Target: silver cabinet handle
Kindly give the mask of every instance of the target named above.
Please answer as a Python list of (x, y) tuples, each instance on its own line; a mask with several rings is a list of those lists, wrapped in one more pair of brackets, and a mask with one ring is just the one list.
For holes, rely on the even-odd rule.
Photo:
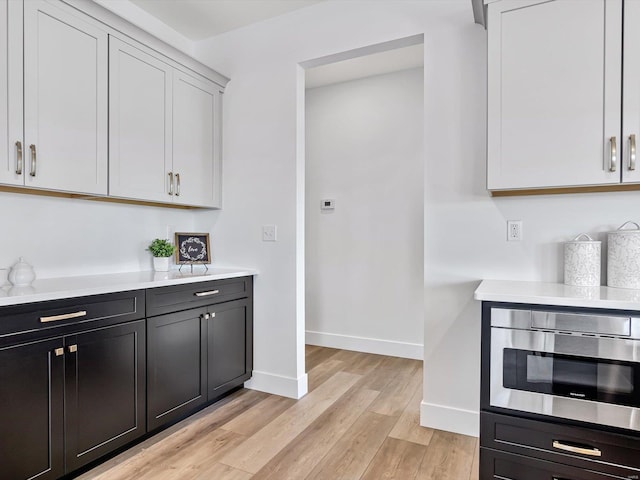
[(40, 322), (43, 323), (58, 321), (76, 318), (82, 317), (87, 315), (87, 311), (80, 311), (76, 312), (52, 316), (40, 317)]
[(70, 353), (76, 353), (78, 348), (77, 344), (75, 344), (68, 347), (69, 354)]
[(630, 151), (629, 160), (629, 164), (628, 169), (631, 171), (635, 170), (636, 166), (636, 135), (632, 133), (629, 137)]
[(180, 174), (178, 173), (175, 174), (176, 180), (176, 191), (175, 195), (178, 196), (180, 196), (180, 189), (181, 185), (180, 180)]
[(22, 144), (20, 141), (16, 141), (15, 146), (16, 144), (17, 154), (17, 160), (16, 169), (15, 173), (19, 175), (23, 174), (22, 173), (23, 167), (23, 153)]
[(168, 173), (169, 181), (169, 189), (168, 193), (169, 195), (173, 195), (173, 173), (171, 172)]
[(36, 146), (33, 144), (30, 145), (31, 157), (31, 161), (30, 176), (35, 177), (36, 175)]
[(56, 357), (64, 355), (64, 348), (56, 348), (54, 351)]
[(599, 449), (590, 447), (584, 447), (566, 444), (556, 440), (554, 440), (552, 444), (553, 448), (574, 453), (596, 457), (601, 457), (602, 453)]
[(198, 297), (202, 297), (212, 295), (218, 294), (219, 292), (219, 290), (211, 290), (213, 291), (197, 292), (194, 295)]
[(610, 166), (609, 171), (614, 173), (617, 169), (617, 141), (615, 136), (610, 138)]

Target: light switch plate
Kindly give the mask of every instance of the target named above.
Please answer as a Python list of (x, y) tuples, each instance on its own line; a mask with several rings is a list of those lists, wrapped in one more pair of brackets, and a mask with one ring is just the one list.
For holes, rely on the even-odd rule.
[(277, 239), (277, 229), (276, 225), (263, 225), (262, 228), (262, 240), (266, 242), (269, 241), (274, 243)]

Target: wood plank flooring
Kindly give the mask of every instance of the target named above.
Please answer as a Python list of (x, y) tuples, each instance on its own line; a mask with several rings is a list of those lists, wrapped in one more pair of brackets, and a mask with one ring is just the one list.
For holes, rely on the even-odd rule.
[(311, 346), (306, 347), (306, 361), (310, 393), (298, 401), (249, 390), (241, 390), (80, 476), (79, 480), (205, 480), (393, 480), (478, 480), (478, 442), (475, 438), (419, 427), (419, 408), (422, 397), (422, 362), (412, 360)]

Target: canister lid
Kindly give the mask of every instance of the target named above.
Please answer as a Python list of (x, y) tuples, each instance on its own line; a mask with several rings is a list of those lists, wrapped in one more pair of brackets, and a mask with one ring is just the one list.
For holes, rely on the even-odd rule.
[[(608, 234), (640, 234), (640, 225), (638, 225), (638, 223), (631, 221), (627, 221), (617, 229), (618, 230), (608, 232)], [(631, 225), (635, 226), (635, 228), (625, 229), (626, 225)]]
[[(581, 233), (572, 240), (570, 241), (565, 242), (565, 243), (570, 244), (601, 244), (601, 241), (599, 241), (592, 239), (589, 235), (585, 233)], [(586, 240), (581, 240), (582, 236), (586, 238)]]

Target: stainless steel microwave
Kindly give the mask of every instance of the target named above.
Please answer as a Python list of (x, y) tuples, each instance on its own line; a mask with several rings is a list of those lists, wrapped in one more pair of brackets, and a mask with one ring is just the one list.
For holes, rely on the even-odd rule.
[(601, 315), (533, 310), (522, 310), (493, 307), (491, 313), (489, 374), (490, 378), (489, 402), (490, 406), (640, 431), (640, 319), (629, 316)]

